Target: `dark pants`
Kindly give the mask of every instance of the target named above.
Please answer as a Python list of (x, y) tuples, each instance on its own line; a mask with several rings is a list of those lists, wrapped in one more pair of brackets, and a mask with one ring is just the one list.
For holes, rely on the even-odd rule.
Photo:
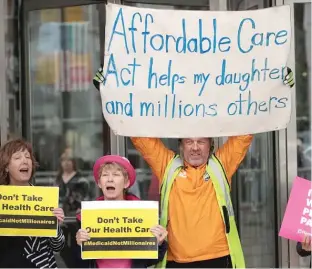
[(63, 233), (65, 237), (65, 245), (60, 254), (67, 268), (85, 268), (88, 261), (83, 261), (80, 257), (80, 247), (77, 245), (76, 240), (76, 232), (78, 231), (79, 227), (79, 226), (76, 220), (75, 222), (69, 223), (68, 223), (62, 227)]
[(230, 256), (226, 256), (218, 258), (206, 260), (193, 262), (187, 263), (179, 263), (172, 261), (168, 261), (167, 264), (166, 268), (232, 268), (232, 265)]

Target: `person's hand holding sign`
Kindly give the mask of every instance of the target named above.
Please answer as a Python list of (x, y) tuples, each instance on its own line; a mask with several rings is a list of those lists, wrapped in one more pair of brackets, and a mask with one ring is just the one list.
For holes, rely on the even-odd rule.
[(287, 73), (284, 79), (284, 84), (289, 87), (292, 88), (295, 84), (294, 75), (292, 69), (288, 67), (286, 67)]
[(153, 227), (150, 230), (150, 231), (157, 239), (159, 245), (161, 245), (167, 236), (168, 233), (166, 229), (160, 225), (157, 225)]
[(76, 235), (76, 241), (79, 246), (81, 246), (82, 242), (84, 242), (90, 240), (90, 237), (88, 233), (85, 229), (79, 229)]
[(64, 217), (64, 212), (62, 208), (54, 208), (56, 209), (52, 209), (54, 210), (52, 211), (55, 216), (61, 225), (63, 223), (65, 216)]
[(312, 250), (311, 239), (309, 236), (305, 235), (304, 238), (303, 242), (302, 243), (302, 249), (306, 251), (310, 251)]

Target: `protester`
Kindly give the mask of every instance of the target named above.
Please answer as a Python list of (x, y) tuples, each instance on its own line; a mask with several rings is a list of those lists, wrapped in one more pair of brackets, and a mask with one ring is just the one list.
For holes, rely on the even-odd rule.
[[(162, 211), (161, 224), (168, 228), (168, 254), (159, 266), (163, 267), (184, 268), (190, 267), (205, 268), (228, 268), (232, 267), (245, 268), (245, 263), (243, 253), (235, 221), (230, 192), (232, 177), (245, 156), (252, 141), (252, 135), (229, 137), (226, 143), (214, 153), (213, 138), (190, 138), (180, 139), (180, 154), (178, 155), (166, 148), (159, 138), (131, 138), (134, 145), (149, 165), (161, 183), (161, 197)], [(102, 65), (93, 79), (94, 86), (99, 90), (100, 84), (105, 82)], [(283, 82), (291, 88), (295, 85), (292, 69), (286, 67), (287, 73)]]
[(68, 147), (61, 156), (59, 170), (56, 179), (55, 185), (59, 187), (59, 203), (62, 207), (67, 218), (68, 217), (75, 217), (65, 223), (62, 227), (63, 232), (65, 237), (65, 245), (63, 249), (60, 254), (63, 260), (68, 268), (76, 268), (76, 262), (73, 251), (76, 245), (75, 235), (78, 228), (78, 224), (75, 218), (76, 214), (80, 212), (81, 206), (81, 201), (89, 200), (89, 194), (90, 188), (87, 179), (82, 176), (78, 169), (76, 160)]
[(59, 200), (67, 217), (72, 215), (74, 218), (81, 207), (81, 201), (89, 200), (89, 191), (90, 187), (88, 182), (78, 170), (76, 161), (73, 157), (71, 153), (65, 151), (61, 156), (60, 161), (60, 165), (58, 173), (56, 179), (55, 185), (59, 187)]
[[(62, 231), (59, 227), (56, 238), (33, 237), (13, 236), (0, 236), (0, 268), (41, 268), (46, 267), (53, 268), (57, 268), (55, 257), (53, 252), (58, 252), (63, 248), (65, 241)], [(0, 150), (0, 185), (27, 186), (31, 185), (30, 182), (35, 173), (36, 163), (31, 145), (25, 141), (20, 139), (16, 139), (5, 144)], [(61, 208), (57, 208), (52, 211), (59, 223), (62, 223), (64, 219), (64, 213)]]
[[(302, 257), (312, 256), (311, 255), (312, 246), (311, 241), (311, 237), (305, 235), (302, 242), (298, 242), (296, 247), (297, 251), (298, 254)], [(310, 269), (311, 267), (311, 260), (310, 262)]]
[[(95, 164), (93, 170), (94, 179), (104, 194), (96, 200), (108, 200), (112, 201), (119, 200), (139, 200), (139, 198), (134, 195), (127, 192), (127, 190), (135, 183), (136, 177), (135, 170), (127, 158), (116, 155), (107, 155), (98, 159)], [(158, 259), (145, 259), (147, 260), (135, 259), (131, 260), (125, 259), (100, 259), (93, 261), (88, 260), (85, 265), (89, 267), (106, 268), (145, 268), (156, 264), (162, 260), (167, 250), (167, 243), (165, 240), (167, 233), (166, 229), (159, 225), (156, 225), (149, 230), (157, 239), (159, 247), (158, 250)], [(90, 239), (89, 235), (85, 229), (79, 229), (76, 236), (77, 244), (80, 245), (84, 242)], [(78, 219), (80, 219), (80, 215), (77, 215)]]

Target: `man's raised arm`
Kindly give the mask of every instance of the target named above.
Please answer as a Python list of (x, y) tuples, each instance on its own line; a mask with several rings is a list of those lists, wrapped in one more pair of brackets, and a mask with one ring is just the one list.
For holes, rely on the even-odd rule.
[(148, 163), (156, 177), (158, 178), (160, 182), (162, 181), (167, 165), (171, 159), (174, 155), (174, 152), (168, 149), (159, 138), (149, 138), (131, 137), (132, 142), (137, 150), (139, 151), (147, 163)]
[(242, 161), (245, 157), (249, 147), (251, 144), (253, 137), (252, 135), (244, 135), (242, 136), (235, 136), (229, 137), (225, 144), (216, 152), (216, 155), (222, 164), (225, 170), (229, 183), (231, 183), (231, 178), (238, 168), (238, 167)]

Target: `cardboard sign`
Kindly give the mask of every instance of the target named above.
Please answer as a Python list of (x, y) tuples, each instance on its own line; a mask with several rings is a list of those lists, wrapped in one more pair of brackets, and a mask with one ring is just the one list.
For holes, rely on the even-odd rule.
[(158, 248), (157, 239), (150, 233), (150, 228), (158, 224), (158, 203), (153, 201), (95, 201), (93, 202), (82, 202), (81, 219), (81, 228), (86, 229), (90, 236), (90, 240), (82, 244), (82, 259), (88, 259), (158, 259)]
[(280, 231), (279, 236), (292, 240), (299, 242), (302, 242), (304, 235), (312, 236), (312, 185), (311, 181), (298, 177), (294, 181), (293, 185), (285, 213)]
[(53, 214), (51, 210), (58, 207), (59, 189), (58, 187), (47, 187), (25, 186), (8, 186), (0, 185), (0, 234), (3, 236), (28, 236), (49, 237), (53, 237), (57, 236), (57, 227), (58, 223), (56, 218)]
[(285, 67), (290, 50), (291, 32), (290, 7), (286, 6), (255, 10), (229, 12), (168, 10), (132, 7), (112, 4), (108, 4), (106, 11), (105, 52), (103, 73), (105, 81), (101, 88), (102, 112), (110, 127), (116, 134), (126, 136), (159, 137), (214, 137), (239, 135), (271, 131), (285, 128), (290, 120), (291, 108), (291, 90), (282, 83), (286, 73)]

